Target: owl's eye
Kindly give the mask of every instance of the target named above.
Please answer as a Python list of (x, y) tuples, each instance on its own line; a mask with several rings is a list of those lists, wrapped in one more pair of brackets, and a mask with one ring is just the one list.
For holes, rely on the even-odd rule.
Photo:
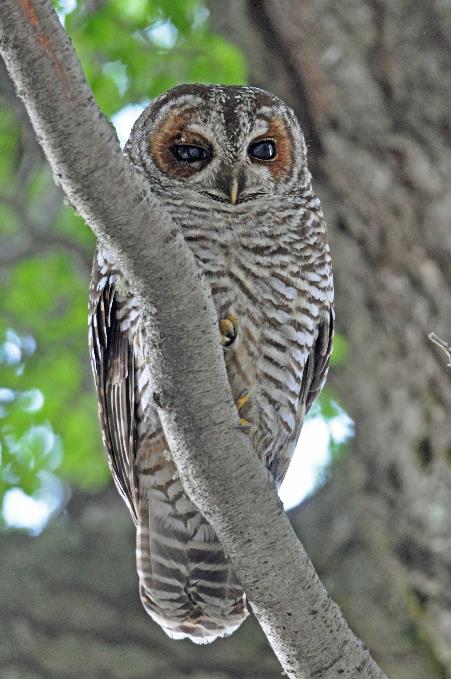
[(248, 155), (252, 158), (263, 161), (269, 161), (274, 159), (276, 155), (276, 148), (275, 144), (272, 140), (266, 139), (258, 140), (250, 144), (248, 148)]
[(211, 157), (211, 153), (206, 149), (200, 146), (185, 144), (174, 144), (171, 149), (173, 156), (179, 161), (191, 163), (199, 162), (209, 160)]

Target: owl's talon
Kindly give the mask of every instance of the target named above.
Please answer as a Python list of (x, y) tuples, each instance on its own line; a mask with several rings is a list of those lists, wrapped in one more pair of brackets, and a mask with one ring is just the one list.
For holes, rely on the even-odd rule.
[(245, 404), (249, 401), (250, 396), (250, 392), (246, 390), (237, 400), (236, 403), (237, 410), (240, 411)]
[(253, 431), (256, 431), (256, 426), (250, 421), (244, 418), (240, 418), (240, 427), (245, 430), (249, 433)]
[[(239, 414), (240, 411), (249, 400), (250, 396), (250, 392), (246, 389), (239, 398), (235, 402), (236, 407)], [(244, 428), (250, 430), (254, 430), (255, 428), (252, 422), (245, 418), (240, 417), (240, 425)]]
[(219, 321), (219, 327), (221, 335), (221, 342), (222, 346), (227, 347), (231, 346), (235, 342), (238, 332), (238, 320), (235, 316), (231, 315), (226, 318)]

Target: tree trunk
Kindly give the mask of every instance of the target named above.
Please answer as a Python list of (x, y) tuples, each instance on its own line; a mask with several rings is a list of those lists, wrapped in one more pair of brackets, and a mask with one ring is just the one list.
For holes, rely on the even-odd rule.
[(242, 48), (249, 61), (250, 83), (271, 90), (293, 106), (305, 130), (314, 180), (328, 219), (336, 283), (338, 331), (345, 335), (350, 347), (346, 366), (333, 370), (328, 382), (356, 423), (356, 436), (347, 456), (334, 467), (332, 481), (296, 515), (296, 527), (329, 590), (385, 671), (398, 679), (451, 677), (451, 457), (449, 415), (451, 404), (451, 371), (446, 368), (446, 356), (426, 338), (431, 330), (450, 342), (451, 180), (451, 88), (451, 18), (448, 2), (417, 3), (370, 0), (337, 3), (332, 0), (235, 0), (229, 3), (209, 0), (213, 27)]

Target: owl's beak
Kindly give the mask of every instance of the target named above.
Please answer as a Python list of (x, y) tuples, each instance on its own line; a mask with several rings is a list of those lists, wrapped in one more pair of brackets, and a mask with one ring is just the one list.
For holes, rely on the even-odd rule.
[(233, 177), (233, 178), (230, 185), (230, 200), (233, 206), (234, 205), (235, 205), (237, 201), (238, 195), (238, 179), (237, 177)]
[(232, 205), (237, 205), (239, 197), (245, 186), (245, 177), (242, 168), (235, 167), (231, 164), (224, 163), (220, 168), (216, 181), (216, 186), (219, 191), (221, 191), (222, 195), (228, 199)]

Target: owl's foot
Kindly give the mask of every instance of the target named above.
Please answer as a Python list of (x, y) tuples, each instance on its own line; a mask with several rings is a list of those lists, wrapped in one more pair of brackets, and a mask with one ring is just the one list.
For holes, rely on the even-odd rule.
[[(250, 396), (250, 392), (247, 390), (245, 390), (240, 397), (236, 400), (235, 404), (239, 414), (240, 411), (245, 405), (249, 400)], [(255, 429), (254, 425), (250, 420), (240, 417), (240, 425), (245, 428), (249, 430)]]
[(219, 321), (219, 327), (221, 335), (221, 342), (222, 346), (227, 347), (231, 346), (235, 341), (237, 337), (238, 333), (238, 320), (235, 316), (231, 315), (226, 318)]

